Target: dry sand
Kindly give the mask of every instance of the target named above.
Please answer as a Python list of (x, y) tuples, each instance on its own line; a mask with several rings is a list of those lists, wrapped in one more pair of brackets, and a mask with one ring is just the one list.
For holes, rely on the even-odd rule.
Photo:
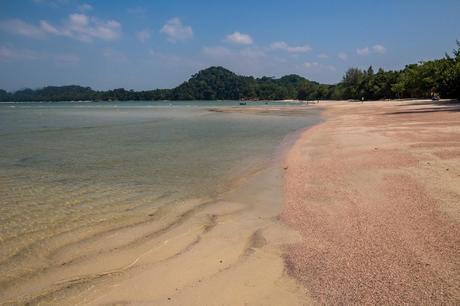
[(393, 101), (369, 103), (325, 103), (325, 122), (305, 132), (290, 151), (286, 161), (285, 191), (286, 201), (282, 219), (301, 233), (303, 242), (288, 246), (284, 256), (289, 273), (305, 285), (307, 294), (317, 303), (336, 304), (460, 304), (460, 104), (427, 101), (405, 102)]

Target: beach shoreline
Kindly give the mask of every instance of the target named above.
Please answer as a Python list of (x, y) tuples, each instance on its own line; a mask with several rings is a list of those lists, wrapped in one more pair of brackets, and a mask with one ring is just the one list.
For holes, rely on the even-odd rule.
[[(298, 282), (287, 275), (282, 257), (283, 247), (286, 243), (295, 243), (300, 238), (296, 232), (285, 225), (279, 219), (283, 203), (283, 163), (284, 157), (301, 132), (293, 127), (270, 151), (270, 158), (264, 162), (254, 159), (254, 164), (232, 171), (243, 175), (226, 178), (225, 188), (219, 194), (172, 202), (167, 197), (138, 203), (135, 197), (132, 201), (133, 208), (122, 213), (127, 215), (137, 211), (138, 218), (119, 219), (121, 223), (107, 228), (86, 226), (44, 239), (25, 249), (26, 253), (19, 251), (2, 262), (1, 268), (5, 273), (0, 284), (0, 301), (4, 303), (91, 304), (185, 304), (189, 305), (216, 304), (252, 304), (277, 305), (285, 303), (296, 305), (305, 303), (306, 299), (303, 288)], [(318, 119), (318, 111), (303, 107), (264, 106), (257, 108), (220, 108), (229, 114), (204, 113), (200, 116), (219, 116), (218, 121), (229, 118), (268, 122), (267, 126), (281, 128), (275, 123), (289, 120), (299, 122), (298, 128), (314, 124)], [(37, 253), (40, 261), (28, 259)], [(251, 148), (244, 148), (249, 152), (256, 152)], [(251, 144), (264, 145), (260, 141)], [(37, 270), (35, 263), (41, 264)], [(98, 188), (93, 193), (98, 194)]]
[(455, 201), (459, 199), (460, 123), (457, 118), (458, 104), (434, 104), (427, 100), (354, 103), (343, 101), (325, 101), (315, 106), (267, 106), (210, 108), (208, 111), (261, 116), (322, 116), (322, 121), (286, 135), (269, 162), (228, 183), (228, 189), (216, 197), (190, 199), (178, 205), (164, 205), (153, 212), (147, 221), (92, 237), (54, 252), (52, 259), (63, 263), (1, 293), (2, 302), (12, 301), (36, 303), (105, 305), (109, 304), (202, 305), (306, 305), (318, 303), (451, 303), (459, 300), (458, 282), (459, 228), (460, 210)]
[(460, 206), (460, 127), (458, 103), (422, 101), (401, 101), (358, 103), (336, 102), (323, 102), (325, 122), (313, 127), (301, 135), (287, 155), (284, 191), (286, 196), (282, 220), (300, 233), (302, 242), (288, 246), (284, 254), (285, 263), (289, 274), (303, 284), (314, 302), (329, 304), (406, 304), (437, 304), (441, 303), (454, 304), (460, 300), (460, 268), (458, 260), (460, 253)]
[[(120, 280), (115, 279), (96, 288), (85, 290), (84, 294), (70, 295), (61, 300), (67, 303), (79, 303), (95, 305), (117, 304), (194, 305), (281, 305), (303, 305), (312, 303), (301, 284), (287, 274), (282, 255), (286, 244), (299, 242), (300, 236), (278, 219), (283, 209), (284, 195), (282, 190), (284, 174), (284, 159), (299, 136), (311, 127), (306, 127), (285, 136), (270, 161), (262, 167), (230, 183), (231, 188), (216, 198), (207, 201), (199, 200), (201, 204), (192, 203), (193, 211), (188, 220), (175, 226), (160, 237), (162, 245), (147, 251), (134, 261), (130, 271)], [(222, 110), (229, 113), (237, 112), (264, 115), (280, 111), (280, 108), (256, 108), (250, 110), (235, 108)], [(305, 113), (303, 109), (293, 107), (282, 111)], [(162, 260), (163, 253), (171, 254)], [(160, 247), (164, 250), (155, 254)]]

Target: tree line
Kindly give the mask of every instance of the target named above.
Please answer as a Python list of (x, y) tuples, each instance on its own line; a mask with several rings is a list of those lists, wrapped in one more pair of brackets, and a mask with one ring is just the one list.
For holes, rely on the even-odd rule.
[(363, 99), (370, 100), (404, 98), (429, 98), (435, 96), (460, 99), (460, 42), (457, 40), (457, 47), (450, 56), (446, 53), (444, 58), (407, 65), (404, 69), (397, 71), (378, 69), (376, 73), (372, 66), (364, 70), (353, 68), (348, 69), (340, 82), (334, 85), (322, 84), (304, 78), (295, 74), (284, 76), (280, 78), (266, 77), (256, 78), (249, 76), (240, 76), (222, 67), (212, 67), (202, 70), (195, 74), (187, 81), (172, 89), (159, 89), (143, 91), (128, 90), (121, 88), (104, 91), (98, 91), (90, 88), (75, 85), (65, 86), (49, 86), (38, 89), (24, 89), (14, 92), (0, 91), (0, 101), (77, 101), (81, 100), (102, 101), (121, 100), (119, 101), (140, 100), (275, 100), (292, 99), (307, 100), (330, 99), (338, 100), (347, 99)]

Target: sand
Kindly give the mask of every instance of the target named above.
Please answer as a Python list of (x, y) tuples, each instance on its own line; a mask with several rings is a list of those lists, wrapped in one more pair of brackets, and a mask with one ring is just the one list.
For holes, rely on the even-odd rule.
[[(50, 247), (49, 251), (40, 253), (35, 259), (39, 263), (44, 263), (41, 269), (29, 269), (25, 266), (21, 275), (8, 278), (3, 274), (0, 283), (0, 304), (105, 305), (266, 305), (297, 305), (307, 302), (302, 285), (288, 275), (282, 258), (283, 245), (300, 241), (300, 236), (278, 219), (283, 207), (283, 175), (282, 160), (274, 159), (255, 164), (243, 171), (244, 175), (227, 182), (223, 192), (209, 198), (196, 198), (183, 201), (167, 202), (144, 211), (145, 217), (134, 222), (128, 220), (108, 230), (88, 229), (89, 233), (83, 237), (78, 231), (70, 231), (58, 236), (56, 245), (40, 241), (36, 244), (42, 248)], [(280, 115), (281, 109), (252, 110), (259, 115), (275, 114)], [(0, 269), (8, 273), (9, 265), (0, 265)], [(317, 111), (313, 110), (312, 117), (317, 118)]]
[(198, 199), (182, 204), (178, 211), (160, 211), (152, 216), (152, 222), (122, 229), (80, 243), (79, 248), (64, 249), (53, 256), (58, 268), (45, 270), (6, 289), (0, 295), (2, 303), (22, 304), (83, 305), (285, 305), (299, 305), (306, 301), (302, 285), (287, 275), (282, 257), (282, 244), (299, 241), (298, 234), (283, 224), (278, 218), (282, 207), (281, 176), (279, 167), (269, 167), (244, 179), (239, 187), (223, 195), (218, 199)]
[(282, 220), (300, 232), (303, 242), (289, 245), (284, 253), (285, 263), (290, 274), (305, 286), (306, 293), (315, 303), (336, 304), (460, 304), (460, 104), (425, 101), (405, 102), (391, 101), (367, 103), (323, 103), (325, 122), (305, 132), (290, 151), (286, 160), (285, 193), (286, 198)]
[[(1, 302), (72, 305), (273, 305), (348, 304), (460, 304), (460, 265), (460, 119), (459, 106), (452, 104), (433, 104), (427, 101), (411, 102), (390, 101), (368, 103), (322, 102), (316, 106), (231, 108), (224, 111), (263, 114), (278, 112), (287, 116), (308, 111), (308, 107), (323, 108), (324, 122), (302, 133), (281, 159), (235, 182), (233, 188), (216, 199), (193, 199), (178, 206), (166, 206), (152, 213), (149, 221), (102, 234), (80, 242), (77, 247), (62, 248), (47, 260), (53, 260), (55, 269), (48, 269), (9, 286), (0, 295)], [(280, 182), (284, 178), (284, 194)]]

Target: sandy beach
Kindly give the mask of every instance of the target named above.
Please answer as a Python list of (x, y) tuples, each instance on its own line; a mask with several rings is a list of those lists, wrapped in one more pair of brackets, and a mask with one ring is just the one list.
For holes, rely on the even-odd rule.
[(460, 305), (460, 22), (460, 0), (436, 1), (176, 1), (0, 0), (0, 306), (26, 305), (177, 306), (431, 305)]
[[(276, 159), (231, 183), (227, 191), (214, 198), (197, 198), (176, 204), (161, 205), (143, 218), (109, 230), (73, 231), (55, 237), (46, 244), (50, 249), (40, 260), (47, 265), (38, 270), (25, 271), (20, 278), (10, 278), (1, 284), (1, 303), (101, 305), (253, 305), (368, 304), (457, 304), (460, 300), (460, 225), (460, 121), (458, 104), (426, 101), (397, 101), (358, 103), (327, 101), (312, 106), (266, 107), (238, 107), (210, 109), (211, 112), (238, 113), (262, 116), (315, 116), (322, 110), (323, 122), (310, 128), (290, 135), (280, 147)], [(12, 258), (28, 263), (26, 256)]]
[(460, 118), (459, 104), (425, 101), (390, 101), (367, 103), (325, 103), (324, 122), (305, 132), (290, 151), (286, 159), (285, 204), (282, 220), (297, 230), (302, 235), (302, 242), (287, 247), (284, 256), (288, 273), (303, 284), (307, 293), (316, 303), (337, 304), (458, 304), (460, 300)]

